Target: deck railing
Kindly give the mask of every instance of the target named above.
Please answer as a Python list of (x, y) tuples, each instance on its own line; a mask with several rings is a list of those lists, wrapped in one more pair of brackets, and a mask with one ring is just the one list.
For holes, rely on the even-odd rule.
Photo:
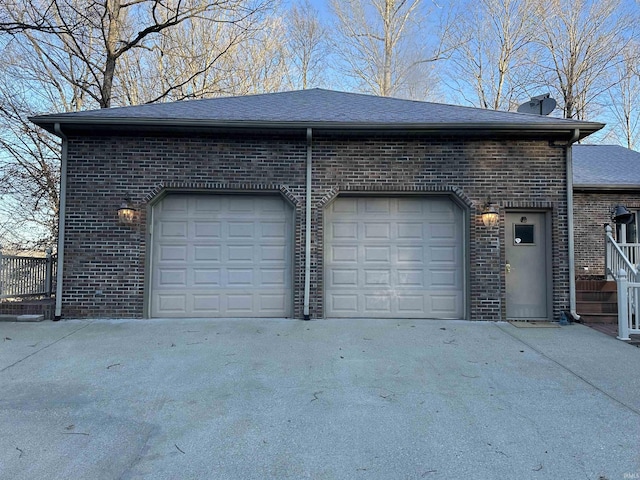
[(617, 282), (618, 310), (618, 339), (629, 340), (629, 334), (640, 334), (640, 278), (638, 264), (640, 257), (640, 244), (618, 244), (613, 238), (611, 228), (608, 224), (605, 228), (606, 262), (606, 273), (608, 277), (612, 277)]
[(621, 340), (630, 340), (629, 334), (640, 334), (640, 282), (628, 282), (626, 271), (620, 270), (617, 280), (618, 292), (618, 334), (617, 338)]
[(47, 249), (45, 257), (33, 257), (13, 255), (3, 255), (0, 251), (0, 299), (25, 297), (32, 296), (51, 296), (53, 291), (53, 281), (55, 277), (55, 273), (56, 263), (52, 254), (51, 249)]

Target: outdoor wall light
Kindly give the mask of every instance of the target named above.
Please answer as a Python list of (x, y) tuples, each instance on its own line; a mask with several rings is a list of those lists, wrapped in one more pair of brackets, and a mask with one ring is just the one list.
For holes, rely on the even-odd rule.
[(498, 225), (499, 219), (499, 214), (496, 206), (488, 201), (485, 205), (483, 211), (481, 215), (483, 223), (486, 227), (493, 227)]
[(619, 204), (612, 208), (610, 212), (612, 221), (617, 224), (629, 224), (633, 221), (634, 217), (633, 213), (632, 213), (623, 205)]
[(119, 221), (124, 224), (133, 224), (135, 219), (135, 214), (136, 210), (130, 203), (129, 199), (125, 199), (121, 204), (117, 211)]

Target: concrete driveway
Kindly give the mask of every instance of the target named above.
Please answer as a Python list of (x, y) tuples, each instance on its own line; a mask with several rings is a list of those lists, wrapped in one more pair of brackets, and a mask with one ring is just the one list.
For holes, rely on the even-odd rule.
[(433, 479), (640, 479), (640, 350), (578, 324), (559, 328), (518, 328), (510, 324), (455, 321), (363, 320), (191, 320), (111, 320), (44, 322), (38, 324), (0, 323), (0, 478), (5, 479)]

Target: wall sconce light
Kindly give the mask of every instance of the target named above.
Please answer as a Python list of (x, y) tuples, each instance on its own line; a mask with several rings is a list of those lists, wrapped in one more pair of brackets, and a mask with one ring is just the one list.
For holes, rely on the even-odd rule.
[(134, 223), (136, 210), (131, 204), (129, 199), (125, 199), (121, 204), (117, 211), (119, 221), (124, 224), (128, 224), (129, 225)]
[(612, 221), (617, 224), (628, 224), (632, 223), (634, 218), (634, 214), (632, 213), (623, 205), (619, 204), (612, 208), (610, 212)]
[(499, 219), (499, 213), (495, 205), (489, 201), (485, 205), (481, 215), (483, 223), (486, 227), (493, 227), (498, 225)]

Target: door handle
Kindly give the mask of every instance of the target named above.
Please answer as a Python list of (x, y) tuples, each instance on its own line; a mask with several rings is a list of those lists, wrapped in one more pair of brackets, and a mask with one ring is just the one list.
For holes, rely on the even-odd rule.
[(510, 263), (506, 263), (505, 267), (505, 271), (508, 275), (511, 271), (511, 267)]

